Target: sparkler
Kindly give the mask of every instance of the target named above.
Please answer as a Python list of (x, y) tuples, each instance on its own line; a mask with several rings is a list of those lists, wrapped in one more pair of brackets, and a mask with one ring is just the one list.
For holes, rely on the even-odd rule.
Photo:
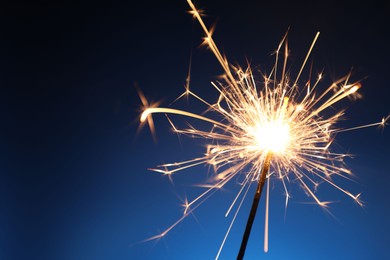
[[(219, 50), (212, 37), (212, 33), (202, 20), (201, 13), (190, 0), (187, 0), (193, 16), (200, 24), (205, 34), (204, 44), (208, 46), (218, 60), (224, 71), (223, 80), (211, 83), (220, 96), (214, 104), (208, 102), (190, 90), (188, 78), (185, 92), (179, 98), (186, 96), (193, 96), (207, 106), (206, 116), (177, 109), (160, 107), (156, 104), (149, 104), (144, 96), (140, 93), (141, 100), (144, 106), (140, 119), (142, 124), (147, 122), (154, 133), (152, 114), (159, 113), (189, 117), (210, 123), (210, 131), (204, 131), (192, 126), (186, 129), (179, 128), (167, 117), (175, 133), (211, 140), (204, 156), (185, 161), (161, 165), (152, 170), (170, 176), (182, 170), (203, 164), (211, 165), (215, 171), (211, 183), (204, 192), (190, 202), (186, 202), (183, 216), (163, 232), (146, 240), (158, 239), (164, 236), (202, 203), (210, 195), (241, 173), (245, 176), (241, 184), (241, 188), (227, 211), (226, 217), (236, 205), (236, 211), (216, 257), (218, 258), (251, 184), (257, 181), (258, 185), (238, 258), (242, 260), (263, 187), (267, 180), (266, 215), (264, 242), (264, 251), (268, 252), (268, 224), (269, 182), (270, 177), (279, 179), (284, 187), (285, 195), (285, 207), (287, 207), (290, 196), (287, 187), (288, 183), (298, 182), (305, 191), (320, 206), (326, 208), (329, 202), (320, 200), (315, 193), (316, 187), (322, 182), (329, 184), (345, 194), (361, 205), (360, 194), (354, 194), (339, 186), (331, 178), (335, 176), (350, 179), (351, 172), (344, 167), (343, 159), (349, 154), (336, 153), (329, 150), (336, 133), (374, 126), (385, 126), (388, 117), (379, 122), (345, 129), (337, 129), (334, 125), (343, 116), (344, 111), (327, 111), (331, 116), (323, 115), (323, 111), (328, 109), (336, 103), (345, 98), (358, 96), (357, 90), (362, 86), (359, 82), (350, 83), (350, 73), (334, 82), (321, 93), (317, 93), (317, 87), (322, 77), (321, 73), (313, 83), (309, 80), (301, 91), (297, 85), (319, 34), (317, 32), (297, 75), (293, 81), (286, 70), (288, 55), (287, 32), (275, 52), (275, 63), (269, 75), (263, 75), (260, 80), (256, 79), (250, 66), (245, 69), (233, 66)], [(278, 64), (282, 59), (282, 66)], [(212, 119), (209, 114), (215, 115)]]

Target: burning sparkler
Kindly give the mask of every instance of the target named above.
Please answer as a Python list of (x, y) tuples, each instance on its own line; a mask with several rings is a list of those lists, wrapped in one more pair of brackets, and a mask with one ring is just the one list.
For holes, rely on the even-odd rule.
[[(211, 50), (224, 70), (224, 75), (221, 81), (211, 83), (220, 96), (215, 103), (209, 103), (194, 93), (187, 84), (185, 92), (179, 98), (188, 95), (193, 96), (207, 106), (208, 114), (218, 115), (217, 119), (177, 109), (160, 107), (156, 104), (149, 104), (143, 95), (139, 95), (145, 107), (140, 119), (142, 123), (148, 123), (152, 131), (154, 131), (152, 115), (156, 113), (173, 114), (197, 119), (210, 123), (210, 130), (206, 131), (191, 127), (187, 129), (178, 128), (168, 116), (169, 121), (175, 133), (203, 138), (211, 141), (204, 156), (186, 161), (162, 165), (152, 170), (169, 176), (182, 170), (202, 164), (207, 164), (213, 166), (215, 173), (211, 187), (190, 202), (186, 202), (184, 214), (180, 219), (160, 234), (150, 238), (148, 240), (158, 239), (164, 236), (194, 210), (214, 191), (220, 188), (239, 174), (245, 174), (240, 190), (227, 211), (226, 217), (236, 204), (236, 211), (216, 257), (218, 258), (236, 217), (252, 183), (259, 182), (238, 259), (242, 259), (263, 186), (271, 177), (279, 179), (283, 185), (286, 197), (285, 204), (286, 208), (290, 197), (287, 187), (289, 182), (297, 181), (320, 207), (327, 207), (328, 202), (320, 200), (314, 192), (319, 181), (327, 183), (350, 197), (360, 205), (359, 194), (353, 194), (331, 181), (333, 175), (349, 179), (350, 171), (343, 166), (343, 159), (348, 155), (333, 152), (329, 149), (336, 133), (372, 126), (384, 126), (388, 117), (379, 122), (346, 129), (335, 129), (334, 124), (343, 116), (343, 111), (330, 112), (326, 114), (334, 113), (329, 118), (321, 113), (344, 98), (358, 95), (357, 91), (362, 85), (358, 82), (350, 83), (350, 74), (332, 83), (323, 93), (317, 93), (317, 87), (322, 77), (321, 73), (314, 82), (308, 82), (301, 91), (297, 86), (302, 72), (320, 33), (315, 36), (297, 76), (292, 81), (286, 70), (288, 56), (287, 33), (283, 38), (276, 51), (275, 64), (270, 74), (262, 76), (261, 81), (255, 78), (249, 65), (246, 69), (232, 66), (220, 52), (212, 37), (212, 34), (203, 21), (200, 13), (190, 0), (187, 0), (193, 16), (200, 24), (205, 34), (204, 42)], [(267, 185), (264, 251), (268, 251), (268, 185)], [(282, 65), (277, 64), (282, 58)]]

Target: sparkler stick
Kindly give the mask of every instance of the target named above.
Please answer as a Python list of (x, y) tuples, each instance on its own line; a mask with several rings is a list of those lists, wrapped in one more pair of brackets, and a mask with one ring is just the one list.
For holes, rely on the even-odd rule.
[(266, 178), (269, 171), (272, 156), (272, 152), (269, 152), (266, 157), (259, 180), (255, 195), (253, 201), (249, 217), (247, 223), (245, 231), (243, 237), (239, 253), (237, 257), (237, 260), (242, 260), (244, 256), (247, 244), (250, 234), (252, 226), (254, 221), (258, 206), (261, 195)]

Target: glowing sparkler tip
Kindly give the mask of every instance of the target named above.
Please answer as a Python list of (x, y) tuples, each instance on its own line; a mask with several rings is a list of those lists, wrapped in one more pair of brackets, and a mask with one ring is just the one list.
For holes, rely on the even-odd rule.
[(262, 150), (266, 150), (274, 152), (279, 152), (283, 151), (288, 144), (290, 139), (290, 129), (288, 125), (281, 121), (271, 121), (258, 125), (255, 129), (254, 135), (256, 142), (257, 147)]

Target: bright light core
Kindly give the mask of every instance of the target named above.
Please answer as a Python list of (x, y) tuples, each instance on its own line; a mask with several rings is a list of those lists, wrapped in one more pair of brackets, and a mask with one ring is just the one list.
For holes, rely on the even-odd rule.
[(287, 146), (290, 140), (290, 130), (288, 124), (281, 121), (271, 121), (269, 122), (265, 122), (257, 126), (256, 130), (254, 133), (257, 147), (262, 150), (268, 150), (277, 153), (283, 152)]

